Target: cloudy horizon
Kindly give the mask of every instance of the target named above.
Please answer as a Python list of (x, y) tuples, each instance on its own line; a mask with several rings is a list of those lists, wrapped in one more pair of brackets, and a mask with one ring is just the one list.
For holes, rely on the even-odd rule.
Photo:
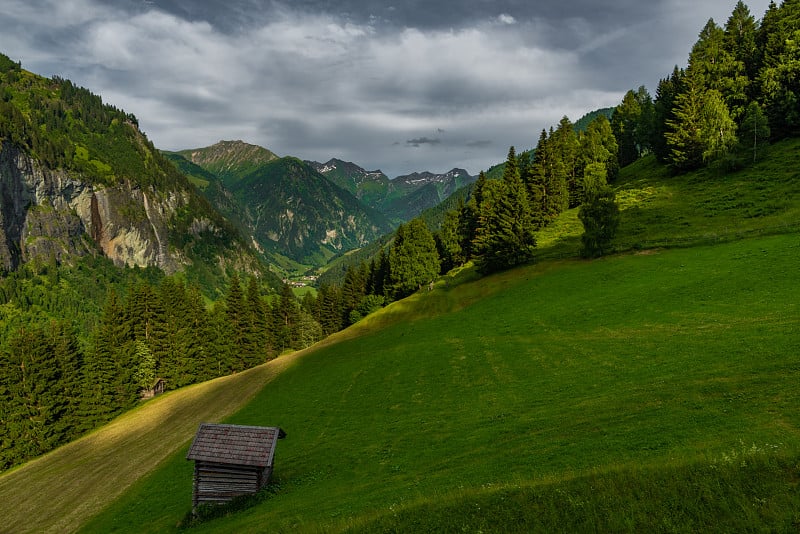
[[(720, 0), (600, 1), (584, 0), (539, 2), (471, 0), (432, 3), (413, 0), (402, 2), (297, 0), (291, 3), (253, 0), (5, 0), (1, 16), (0, 51), (39, 75), (64, 77), (102, 96), (104, 101), (137, 116), (141, 128), (159, 149), (172, 150), (209, 146), (223, 139), (238, 139), (268, 148), (275, 153), (324, 162), (333, 157), (353, 162), (369, 170), (381, 168), (390, 177), (421, 171), (444, 172), (458, 166), (473, 174), (503, 160), (511, 144), (521, 150), (533, 147), (542, 128), (548, 128), (565, 115), (574, 120), (595, 109), (617, 105), (626, 91), (644, 85), (650, 90), (677, 65), (684, 66), (692, 45), (709, 17), (723, 26), (737, 2)], [(746, 2), (756, 19), (762, 18), (769, 0)]]

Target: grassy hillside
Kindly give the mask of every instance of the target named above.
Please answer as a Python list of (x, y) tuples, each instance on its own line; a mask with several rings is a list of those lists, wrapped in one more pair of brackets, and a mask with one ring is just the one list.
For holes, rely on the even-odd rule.
[[(666, 167), (659, 165), (652, 155), (622, 169), (614, 185), (621, 211), (621, 223), (612, 248), (619, 252), (665, 247), (683, 247), (724, 242), (754, 236), (800, 231), (800, 139), (789, 139), (770, 147), (770, 157), (746, 169), (731, 174), (722, 174), (706, 169), (678, 176), (671, 176)], [(575, 208), (566, 212), (552, 225), (539, 233), (538, 239), (540, 259), (574, 257), (579, 253), (582, 228)]]
[[(590, 262), (573, 259), (579, 245), (580, 225), (573, 210), (539, 237), (541, 263), (477, 281), (469, 269), (439, 282), (435, 290), (398, 302), (304, 354), (270, 364), (293, 363), (264, 379), (268, 384), (228, 422), (282, 426), (289, 436), (278, 445), (274, 484), (253, 506), (192, 529), (197, 532), (265, 531), (617, 531), (796, 531), (800, 526), (800, 389), (800, 303), (797, 169), (798, 141), (773, 146), (773, 157), (751, 169), (723, 177), (704, 172), (671, 178), (648, 159), (624, 170), (616, 186), (623, 209), (617, 256)], [(81, 463), (65, 448), (55, 452), (52, 465), (33, 463), (0, 478), (0, 513), (21, 531), (70, 530), (52, 522), (77, 502), (92, 502), (69, 516), (85, 532), (172, 532), (190, 509), (192, 466), (184, 458), (197, 421), (176, 411), (162, 455), (144, 461), (127, 453), (147, 446), (124, 445), (114, 451), (117, 462), (92, 462), (91, 478), (74, 480), (75, 493), (99, 480), (113, 480), (126, 491), (119, 496), (101, 491), (60, 505), (63, 488), (50, 475)], [(63, 511), (35, 515), (25, 502), (33, 495)], [(232, 404), (204, 420), (220, 420), (237, 404)], [(206, 409), (217, 401), (195, 398), (196, 409)]]
[[(434, 523), (424, 528), (458, 527), (484, 503), (492, 511), (506, 495), (505, 515), (522, 515), (526, 501), (546, 507), (553, 527), (572, 516), (603, 530), (620, 525), (607, 518), (632, 518), (629, 529), (646, 526), (635, 521), (647, 516), (660, 525), (686, 512), (713, 527), (741, 528), (736, 511), (743, 501), (749, 507), (745, 526), (765, 524), (784, 531), (797, 521), (800, 450), (800, 391), (795, 387), (800, 376), (800, 288), (797, 284), (798, 235), (785, 235), (707, 247), (621, 256), (594, 262), (570, 261), (544, 264), (413, 297), (392, 306), (341, 341), (316, 350), (277, 377), (229, 422), (282, 426), (289, 436), (278, 447), (274, 492), (257, 506), (197, 528), (198, 532), (254, 531), (268, 524), (271, 530), (312, 531), (387, 525), (406, 531), (431, 512)], [(190, 506), (192, 465), (183, 459), (188, 442), (173, 457), (85, 527), (86, 532), (171, 532)], [(574, 498), (594, 507), (613, 501), (618, 512), (585, 516)], [(767, 469), (769, 477), (751, 477)], [(524, 531), (525, 523), (508, 525)], [(588, 491), (596, 483), (601, 494)]]
[(123, 493), (136, 480), (164, 461), (194, 433), (200, 422), (225, 417), (246, 403), (276, 372), (290, 362), (292, 358), (283, 358), (260, 367), (165, 394), (123, 415), (104, 427), (80, 439), (0, 476), (0, 516), (4, 517), (0, 532), (70, 532), (75, 530), (110, 501)]

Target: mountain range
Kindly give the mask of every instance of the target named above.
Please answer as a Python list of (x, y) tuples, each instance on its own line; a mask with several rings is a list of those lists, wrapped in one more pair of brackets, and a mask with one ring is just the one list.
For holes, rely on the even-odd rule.
[(0, 271), (11, 272), (26, 264), (67, 263), (87, 255), (105, 256), (118, 266), (156, 267), (167, 274), (181, 271), (210, 289), (232, 270), (257, 274), (278, 283), (268, 266), (275, 265), (280, 272), (323, 266), (331, 257), (365, 245), (442, 200), (459, 185), (475, 180), (464, 171), (454, 170), (446, 174), (418, 173), (391, 180), (379, 171), (366, 171), (357, 165), (334, 159), (325, 164), (279, 156), (263, 147), (239, 141), (222, 141), (212, 146), (171, 153), (159, 151), (139, 129), (136, 117), (103, 103), (100, 97), (59, 77), (48, 79), (26, 71), (3, 55), (1, 66), (3, 99), (0, 103)]
[(476, 177), (472, 176), (465, 170), (455, 168), (445, 174), (437, 174), (429, 172), (414, 173), (390, 179), (380, 170), (368, 171), (353, 163), (331, 158), (327, 163), (307, 162), (319, 172), (341, 187), (351, 192), (366, 205), (380, 212), (396, 225), (414, 218), (427, 209), (436, 206), (458, 189), (475, 181)]

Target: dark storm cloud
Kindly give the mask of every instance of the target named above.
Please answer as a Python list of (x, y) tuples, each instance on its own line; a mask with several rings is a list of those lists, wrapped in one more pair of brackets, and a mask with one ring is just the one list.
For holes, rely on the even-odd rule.
[[(735, 0), (658, 0), (651, 2), (624, 0), (499, 0), (430, 1), (300, 0), (287, 1), (227, 0), (4, 0), (0, 16), (0, 50), (39, 74), (64, 76), (102, 95), (104, 100), (137, 115), (141, 126), (161, 149), (205, 146), (221, 139), (242, 139), (268, 147), (278, 153), (323, 161), (336, 156), (372, 169), (380, 167), (391, 176), (424, 170), (439, 172), (457, 166), (474, 173), (504, 159), (509, 145), (531, 149), (540, 131), (566, 115), (575, 120), (587, 111), (617, 104), (626, 90), (646, 84), (650, 89), (677, 64), (684, 65), (692, 44), (709, 16), (724, 24)], [(756, 17), (761, 17), (769, 0), (748, 3)]]

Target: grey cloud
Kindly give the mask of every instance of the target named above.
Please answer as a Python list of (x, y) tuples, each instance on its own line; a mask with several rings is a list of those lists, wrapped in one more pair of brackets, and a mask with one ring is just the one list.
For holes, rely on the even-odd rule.
[[(390, 176), (425, 170), (440, 172), (459, 166), (473, 174), (505, 159), (507, 147), (531, 148), (540, 132), (566, 115), (575, 120), (589, 110), (618, 104), (626, 90), (644, 84), (651, 88), (677, 64), (684, 65), (692, 43), (710, 15), (723, 24), (733, 7), (733, 0), (657, 0), (582, 0), (562, 1), (484, 0), (387, 2), (358, 0), (205, 0), (5, 0), (0, 15), (0, 50), (42, 76), (61, 75), (102, 95), (104, 100), (138, 116), (142, 128), (161, 149), (204, 146), (223, 138), (239, 138), (268, 147), (276, 153), (323, 161), (336, 156), (368, 168), (381, 168)], [(763, 14), (769, 0), (748, 2), (757, 18)], [(421, 150), (397, 150), (398, 145)]]
[(421, 137), (412, 139), (406, 141), (406, 145), (409, 146), (418, 148), (422, 145), (438, 145), (442, 142), (440, 139), (424, 137)]
[(492, 145), (494, 143), (490, 140), (478, 140), (476, 141), (470, 141), (464, 144), (468, 147), (471, 148), (486, 148)]

